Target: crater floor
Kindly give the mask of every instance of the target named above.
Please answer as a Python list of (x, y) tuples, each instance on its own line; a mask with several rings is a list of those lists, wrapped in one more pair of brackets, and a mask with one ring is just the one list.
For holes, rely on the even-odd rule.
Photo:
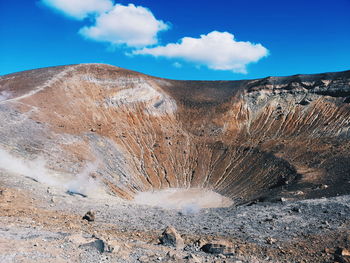
[[(62, 188), (50, 187), (15, 174), (1, 173), (0, 202), (0, 262), (118, 262), (122, 263), (151, 262), (232, 262), (236, 263), (269, 262), (333, 262), (338, 256), (338, 248), (350, 248), (350, 195), (336, 197), (297, 201), (286, 200), (272, 203), (268, 202), (222, 208), (204, 208), (196, 210), (163, 208), (154, 206), (136, 204), (132, 201), (124, 201), (113, 196), (95, 197), (84, 197), (63, 192)], [(184, 249), (161, 245), (158, 239), (168, 225), (173, 226), (183, 238), (185, 245)], [(212, 254), (202, 251), (198, 245), (198, 240), (203, 243), (219, 240), (232, 243), (231, 254)], [(82, 219), (83, 215), (90, 210), (95, 212), (95, 221), (91, 222)], [(104, 245), (103, 251), (99, 245), (100, 241)]]
[(187, 213), (194, 213), (198, 212), (201, 208), (209, 208), (228, 207), (234, 204), (230, 199), (212, 191), (207, 189), (197, 188), (182, 189), (176, 188), (169, 188), (167, 189), (148, 192), (141, 192), (136, 194), (133, 201), (137, 204), (144, 205), (159, 207), (167, 209), (180, 209)]

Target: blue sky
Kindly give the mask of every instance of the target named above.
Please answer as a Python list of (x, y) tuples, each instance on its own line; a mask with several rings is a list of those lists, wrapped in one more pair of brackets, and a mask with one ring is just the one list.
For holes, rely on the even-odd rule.
[(248, 0), (184, 1), (145, 0), (123, 1), (101, 0), (23, 0), (19, 1), (0, 0), (0, 75), (30, 69), (51, 66), (81, 63), (105, 63), (130, 69), (156, 76), (175, 79), (228, 80), (290, 75), (302, 73), (316, 73), (350, 70), (350, 0), (296, 0), (274, 1)]

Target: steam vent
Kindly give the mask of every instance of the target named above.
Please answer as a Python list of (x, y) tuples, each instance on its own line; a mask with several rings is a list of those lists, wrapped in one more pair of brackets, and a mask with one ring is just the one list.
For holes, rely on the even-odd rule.
[(349, 194), (350, 152), (350, 71), (312, 75), (296, 75), (288, 77), (270, 77), (254, 80), (228, 81), (179, 81), (157, 78), (112, 66), (100, 64), (82, 64), (25, 71), (0, 77), (0, 147), (12, 155), (29, 160), (44, 159), (47, 168), (63, 181), (66, 175), (79, 174), (89, 162), (96, 164), (96, 169), (88, 175), (99, 181), (107, 192), (130, 201), (139, 193), (171, 188), (180, 189), (201, 189), (215, 192), (237, 204), (242, 204), (256, 200), (272, 200), (283, 197), (308, 199)]

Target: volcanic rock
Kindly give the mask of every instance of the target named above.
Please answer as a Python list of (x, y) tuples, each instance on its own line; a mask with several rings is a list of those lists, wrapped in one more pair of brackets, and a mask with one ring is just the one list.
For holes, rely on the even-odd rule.
[(230, 254), (234, 253), (233, 247), (231, 243), (227, 241), (221, 240), (215, 240), (206, 244), (201, 248), (204, 252), (212, 254), (221, 254), (225, 255), (226, 254)]
[(277, 240), (273, 238), (269, 237), (266, 238), (266, 243), (271, 245), (275, 243), (276, 243)]
[(179, 262), (184, 260), (180, 260), (183, 258), (182, 254), (178, 253), (178, 251), (169, 251), (166, 255), (166, 259), (169, 261)]
[(345, 248), (339, 247), (335, 252), (334, 257), (335, 261), (337, 261), (341, 263), (350, 263), (350, 250)]
[(187, 256), (186, 259), (188, 263), (201, 263), (202, 261), (196, 256), (192, 254), (191, 254)]
[(300, 213), (301, 211), (302, 210), (298, 207), (294, 207), (291, 209), (293, 212)]
[(86, 212), (86, 213), (82, 218), (83, 220), (87, 220), (87, 221), (91, 222), (95, 220), (95, 212), (90, 210), (91, 211)]
[(175, 249), (183, 249), (184, 247), (184, 241), (181, 236), (182, 235), (178, 234), (175, 228), (171, 226), (168, 226), (164, 231), (159, 239), (160, 239), (161, 244), (168, 246), (172, 246), (177, 248)]
[(350, 257), (350, 250), (345, 248), (337, 248), (339, 249), (335, 252), (338, 254), (342, 256), (345, 256)]
[(150, 258), (147, 256), (143, 256), (139, 257), (138, 261), (142, 263), (146, 263), (150, 262)]
[(106, 250), (105, 248), (105, 250), (111, 253), (118, 253), (120, 251), (121, 247), (121, 245), (119, 241), (115, 240), (107, 240), (109, 241), (105, 241)]
[(195, 244), (193, 244), (196, 249), (199, 249), (203, 247), (207, 242), (205, 239), (202, 238), (198, 239), (198, 240), (193, 243)]

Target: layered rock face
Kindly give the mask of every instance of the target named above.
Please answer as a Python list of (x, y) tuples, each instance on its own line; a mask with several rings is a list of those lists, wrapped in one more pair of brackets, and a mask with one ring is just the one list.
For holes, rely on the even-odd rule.
[(315, 75), (297, 75), (289, 77), (271, 77), (255, 80), (231, 81), (179, 81), (156, 78), (116, 67), (99, 64), (84, 64), (33, 70), (0, 76), (0, 147), (16, 155), (30, 160), (39, 156), (46, 160), (48, 167), (58, 175), (77, 174), (88, 163), (96, 163), (96, 171), (91, 175), (100, 181), (109, 192), (130, 200), (136, 192), (168, 188), (207, 188), (231, 198), (238, 204), (257, 198), (267, 199), (282, 195), (304, 198), (327, 196), (350, 193), (350, 71)]

